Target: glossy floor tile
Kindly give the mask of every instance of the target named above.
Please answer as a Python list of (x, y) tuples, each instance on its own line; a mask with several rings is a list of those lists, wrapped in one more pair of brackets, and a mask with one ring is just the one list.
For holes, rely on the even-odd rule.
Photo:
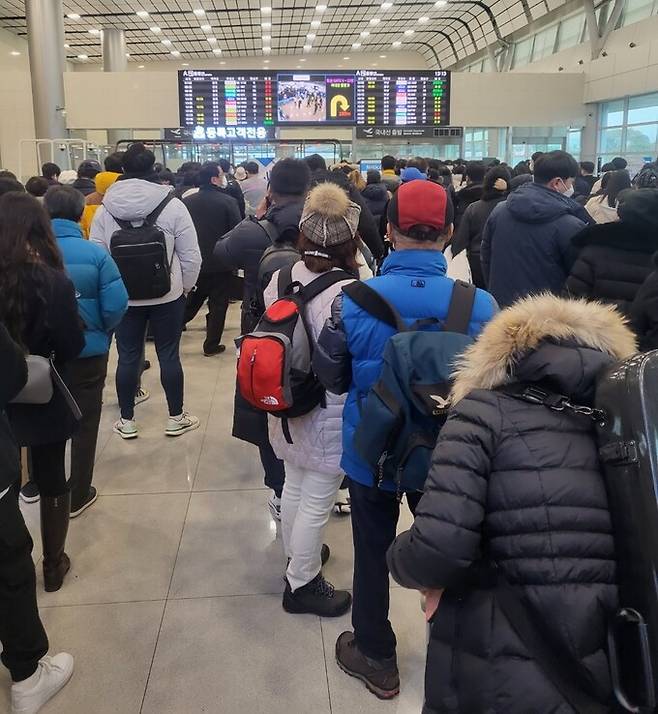
[[(334, 656), (335, 639), (350, 626), (349, 614), (337, 620), (288, 615), (280, 606), (285, 562), (279, 530), (269, 514), (257, 448), (231, 438), (235, 369), (234, 339), (238, 334), (238, 309), (232, 308), (227, 326), (225, 355), (206, 359), (201, 353), (203, 317), (182, 336), (182, 351), (186, 382), (186, 407), (201, 419), (201, 428), (176, 439), (165, 438), (163, 431), (167, 412), (153, 346), (147, 343), (147, 355), (153, 366), (142, 378), (152, 397), (135, 409), (141, 433), (136, 441), (123, 441), (111, 431), (119, 412), (113, 382), (116, 354), (112, 349), (98, 448), (95, 480), (100, 500), (71, 525), (67, 548), (74, 566), (60, 592), (46, 595), (39, 575), (39, 602), (53, 651), (68, 649), (78, 660), (72, 683), (42, 711), (46, 714), (376, 714), (421, 714), (426, 630), (416, 593), (391, 586), (391, 619), (398, 635), (402, 693), (394, 702), (381, 702), (336, 667)], [(333, 552), (324, 574), (339, 588), (352, 587), (352, 542), (350, 517), (332, 515), (324, 535)], [(41, 551), (38, 504), (22, 507), (35, 542), (34, 557), (39, 572)], [(0, 712), (8, 711), (6, 672), (0, 667)], [(399, 529), (407, 529), (412, 517), (403, 507)]]

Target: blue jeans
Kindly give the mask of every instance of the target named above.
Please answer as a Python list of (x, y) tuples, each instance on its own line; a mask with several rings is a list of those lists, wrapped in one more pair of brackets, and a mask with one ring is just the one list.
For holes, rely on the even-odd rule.
[(166, 396), (170, 416), (177, 416), (183, 412), (184, 378), (179, 351), (186, 300), (184, 296), (174, 301), (152, 306), (130, 306), (116, 332), (116, 337), (119, 359), (116, 375), (116, 386), (121, 415), (125, 419), (133, 419), (135, 394), (140, 381), (145, 336), (148, 323), (153, 334), (157, 356), (159, 361), (161, 382)]

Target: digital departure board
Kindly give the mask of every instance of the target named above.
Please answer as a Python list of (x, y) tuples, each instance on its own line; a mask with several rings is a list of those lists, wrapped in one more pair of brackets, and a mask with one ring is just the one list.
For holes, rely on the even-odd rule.
[[(204, 129), (205, 135), (210, 128), (211, 133), (220, 136), (229, 128), (262, 129), (275, 125), (276, 76), (271, 73), (256, 71), (237, 73), (209, 70), (184, 70), (179, 72), (179, 92), (181, 127)], [(215, 136), (198, 136), (197, 138), (215, 138)]]
[(355, 77), (353, 73), (336, 73), (312, 72), (307, 74), (299, 73), (278, 73), (277, 78), (277, 104), (278, 108), (277, 117), (279, 123), (294, 124), (327, 123), (342, 124), (354, 124), (354, 87)]
[(450, 73), (442, 70), (431, 72), (385, 72), (366, 70), (357, 70), (355, 87), (356, 107), (355, 119), (357, 125), (404, 126), (444, 126), (450, 123)]

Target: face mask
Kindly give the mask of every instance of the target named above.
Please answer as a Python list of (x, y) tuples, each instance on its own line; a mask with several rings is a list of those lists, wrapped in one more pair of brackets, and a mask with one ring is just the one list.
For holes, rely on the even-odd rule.
[(561, 192), (564, 196), (569, 198), (573, 196), (575, 192), (575, 190), (573, 186), (569, 187), (567, 187), (566, 183), (561, 179), (562, 182), (564, 187), (565, 187), (565, 191)]

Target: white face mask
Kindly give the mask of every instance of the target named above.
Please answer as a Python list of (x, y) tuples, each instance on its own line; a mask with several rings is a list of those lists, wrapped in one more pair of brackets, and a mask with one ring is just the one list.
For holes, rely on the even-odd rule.
[(565, 188), (565, 190), (561, 192), (564, 196), (569, 198), (573, 196), (575, 192), (574, 186), (573, 185), (569, 187), (567, 185), (564, 180), (560, 179), (562, 183)]

